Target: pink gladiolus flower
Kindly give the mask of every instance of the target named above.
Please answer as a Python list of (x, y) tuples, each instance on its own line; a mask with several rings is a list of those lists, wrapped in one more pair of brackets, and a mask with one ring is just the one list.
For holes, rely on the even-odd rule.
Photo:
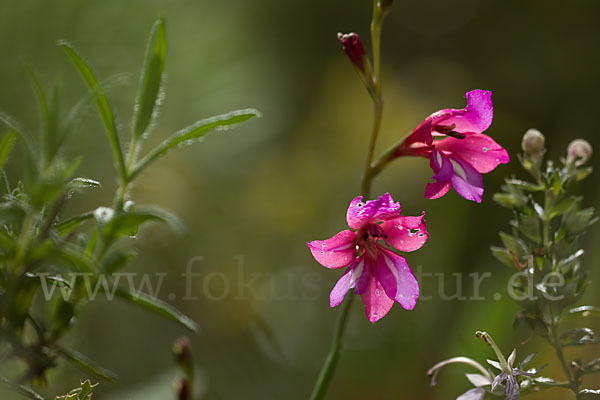
[(307, 243), (312, 254), (319, 263), (328, 268), (334, 269), (348, 267), (331, 292), (330, 297), (330, 306), (334, 307), (341, 303), (347, 291), (353, 288), (355, 293), (361, 295), (368, 319), (373, 323), (385, 316), (395, 301), (409, 311), (415, 307), (419, 292), (419, 285), (409, 266), (404, 258), (395, 252), (394, 248), (401, 251), (410, 252), (419, 249), (426, 241), (428, 237), (424, 215), (413, 217), (401, 216), (400, 203), (395, 203), (387, 192), (376, 200), (363, 202), (361, 196), (355, 198), (350, 204), (346, 216), (349, 229), (341, 232), (329, 239), (312, 241)]
[(392, 158), (408, 155), (422, 156), (430, 159), (430, 165), (434, 172), (433, 178), (436, 182), (426, 184), (425, 198), (435, 199), (445, 195), (451, 187), (464, 198), (480, 203), (484, 192), (481, 174), (490, 172), (500, 164), (508, 163), (510, 159), (505, 149), (488, 136), (482, 133), (490, 126), (493, 118), (493, 108), (490, 91), (474, 90), (466, 93), (467, 107), (460, 109), (446, 109), (435, 112), (424, 120), (402, 143), (396, 150)]

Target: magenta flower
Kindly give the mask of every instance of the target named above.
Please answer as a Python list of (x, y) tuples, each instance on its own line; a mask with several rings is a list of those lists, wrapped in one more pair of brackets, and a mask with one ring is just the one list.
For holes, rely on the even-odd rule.
[(480, 203), (484, 192), (481, 174), (490, 172), (500, 164), (508, 163), (510, 159), (505, 149), (488, 136), (482, 133), (490, 126), (493, 118), (493, 108), (490, 91), (474, 90), (466, 93), (467, 107), (460, 109), (446, 109), (435, 112), (424, 120), (402, 143), (393, 154), (392, 158), (408, 155), (422, 156), (430, 159), (430, 165), (434, 172), (434, 182), (426, 184), (425, 198), (435, 199), (445, 195), (451, 187), (464, 198)]
[(410, 252), (419, 249), (426, 241), (428, 236), (423, 213), (420, 217), (408, 217), (400, 215), (400, 204), (395, 202), (387, 192), (376, 200), (371, 200), (364, 203), (361, 196), (355, 198), (350, 204), (346, 216), (349, 229), (341, 232), (329, 239), (312, 241), (307, 244), (315, 259), (325, 267), (333, 269), (348, 267), (331, 292), (330, 297), (330, 306), (334, 307), (340, 304), (348, 290), (353, 288), (355, 293), (361, 295), (369, 321), (373, 323), (385, 316), (395, 301), (409, 311), (415, 307), (419, 292), (419, 285), (409, 266), (404, 258), (395, 252), (394, 248), (401, 251)]

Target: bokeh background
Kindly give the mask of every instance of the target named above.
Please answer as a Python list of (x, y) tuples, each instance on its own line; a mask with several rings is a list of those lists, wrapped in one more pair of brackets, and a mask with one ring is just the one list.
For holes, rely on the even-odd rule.
[[(156, 16), (166, 16), (169, 43), (165, 102), (148, 146), (200, 118), (238, 108), (257, 107), (264, 117), (231, 131), (210, 135), (204, 142), (169, 155), (145, 173), (132, 194), (136, 203), (155, 203), (175, 211), (187, 225), (188, 233), (178, 236), (163, 225), (149, 226), (138, 235), (139, 256), (127, 272), (167, 273), (160, 295), (194, 318), (202, 326), (202, 334), (191, 337), (206, 399), (307, 399), (329, 346), (338, 310), (328, 308), (328, 293), (341, 272), (323, 269), (311, 257), (304, 242), (328, 237), (344, 228), (347, 203), (358, 193), (372, 116), (370, 101), (336, 40), (336, 32), (357, 31), (367, 42), (371, 3), (367, 0), (294, 1), (248, 0), (198, 1), (116, 0), (7, 0), (0, 2), (0, 108), (33, 130), (37, 129), (37, 109), (22, 61), (35, 66), (48, 87), (56, 78), (61, 84), (63, 105), (71, 105), (85, 93), (84, 86), (55, 41), (70, 39), (103, 79), (124, 72), (133, 74), (128, 83), (109, 87), (122, 127), (128, 128), (148, 33)], [(463, 354), (481, 361), (494, 356), (489, 348), (474, 338), (474, 330), (488, 330), (507, 353), (516, 346), (521, 357), (532, 351), (540, 352), (536, 365), (551, 362), (545, 374), (562, 377), (548, 346), (511, 327), (516, 307), (503, 290), (511, 272), (492, 257), (488, 246), (499, 243), (498, 231), (508, 229), (509, 213), (490, 200), (506, 175), (520, 172), (516, 161), (522, 133), (533, 126), (545, 133), (551, 158), (562, 157), (570, 140), (582, 136), (600, 150), (598, 107), (600, 51), (599, 1), (397, 0), (387, 21), (383, 38), (383, 79), (386, 107), (379, 149), (384, 149), (407, 133), (428, 114), (440, 108), (464, 107), (464, 92), (476, 88), (493, 90), (495, 120), (488, 133), (507, 148), (514, 161), (483, 177), (486, 191), (482, 206), (464, 200), (452, 192), (439, 201), (424, 200), (422, 191), (432, 172), (424, 159), (398, 160), (375, 181), (374, 193), (390, 192), (411, 216), (426, 210), (430, 239), (423, 249), (406, 257), (415, 270), (446, 275), (422, 278), (423, 294), (433, 297), (408, 313), (396, 305), (387, 317), (372, 326), (364, 316), (360, 302), (354, 303), (343, 357), (330, 390), (330, 399), (450, 399), (470, 388), (461, 366), (442, 372), (437, 388), (430, 389), (425, 373), (437, 360)], [(88, 306), (66, 342), (120, 375), (118, 384), (100, 384), (98, 399), (167, 399), (172, 397), (172, 380), (177, 376), (170, 353), (171, 343), (184, 331), (167, 321), (126, 304), (99, 299)], [(69, 143), (69, 156), (84, 156), (80, 174), (103, 181), (103, 188), (73, 198), (72, 213), (110, 204), (116, 181), (109, 148), (97, 115), (91, 108)], [(440, 284), (448, 295), (456, 292), (455, 272), (463, 274), (462, 291), (467, 296), (474, 294), (469, 273), (493, 273), (480, 287), (486, 301), (442, 300)], [(83, 374), (63, 364), (51, 376), (47, 393), (57, 394), (77, 385)], [(595, 282), (599, 281), (600, 229), (596, 225), (587, 237), (585, 261)], [(203, 275), (193, 281), (194, 300), (182, 300), (187, 288), (181, 274), (193, 257), (202, 256), (192, 267)], [(581, 187), (587, 206), (599, 205), (599, 175), (593, 175)], [(567, 395), (557, 389), (537, 398), (562, 399)], [(585, 300), (599, 304), (598, 290), (590, 289)], [(13, 399), (16, 395), (0, 391), (0, 398)], [(598, 356), (598, 345), (588, 348)], [(600, 157), (591, 162), (598, 170)]]

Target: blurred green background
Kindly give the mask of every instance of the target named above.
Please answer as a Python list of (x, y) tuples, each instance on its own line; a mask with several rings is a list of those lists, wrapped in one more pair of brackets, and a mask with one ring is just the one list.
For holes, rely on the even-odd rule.
[[(135, 202), (160, 204), (178, 213), (189, 229), (185, 235), (176, 235), (163, 225), (151, 225), (139, 234), (139, 255), (127, 272), (168, 273), (159, 296), (177, 295), (173, 303), (201, 324), (202, 334), (191, 338), (204, 392), (209, 399), (307, 399), (329, 346), (338, 310), (329, 308), (328, 293), (341, 272), (323, 269), (312, 258), (304, 242), (329, 237), (345, 227), (346, 204), (358, 193), (372, 116), (370, 100), (340, 48), (335, 33), (357, 31), (367, 41), (371, 4), (368, 0), (243, 1), (73, 0), (6, 0), (0, 3), (0, 108), (33, 130), (37, 129), (37, 109), (22, 62), (33, 64), (49, 87), (54, 79), (61, 81), (63, 105), (71, 105), (85, 93), (84, 85), (54, 41), (68, 38), (103, 79), (124, 71), (133, 74), (128, 84), (111, 86), (110, 94), (123, 126), (128, 127), (148, 33), (156, 16), (166, 16), (168, 39), (166, 96), (157, 125), (148, 142), (154, 143), (198, 119), (238, 108), (257, 107), (264, 117), (229, 132), (211, 135), (203, 143), (169, 155), (146, 172), (132, 192)], [(409, 216), (426, 209), (430, 239), (423, 249), (406, 257), (413, 268), (428, 273), (446, 273), (421, 279), (423, 294), (434, 297), (407, 313), (396, 305), (387, 317), (372, 326), (365, 317), (360, 302), (355, 302), (347, 337), (347, 346), (330, 391), (329, 399), (356, 398), (383, 399), (450, 399), (469, 388), (461, 367), (441, 372), (439, 386), (430, 390), (425, 371), (438, 360), (463, 353), (481, 361), (494, 356), (489, 348), (474, 338), (474, 330), (488, 330), (507, 353), (517, 346), (520, 359), (533, 350), (541, 352), (536, 365), (551, 362), (545, 374), (562, 377), (549, 347), (512, 329), (512, 318), (518, 309), (503, 291), (511, 272), (490, 256), (489, 246), (499, 242), (497, 231), (508, 229), (509, 213), (490, 200), (506, 175), (520, 173), (516, 159), (522, 134), (531, 126), (545, 133), (551, 158), (559, 158), (572, 138), (583, 137), (600, 150), (597, 120), (600, 54), (600, 1), (396, 0), (383, 32), (383, 82), (386, 105), (380, 150), (395, 142), (436, 109), (465, 106), (463, 93), (475, 88), (493, 90), (495, 121), (487, 133), (507, 148), (514, 161), (483, 177), (486, 190), (482, 206), (464, 200), (452, 192), (437, 202), (423, 199), (423, 191), (431, 173), (426, 159), (398, 160), (376, 180), (373, 193), (390, 192)], [(168, 399), (173, 375), (170, 345), (183, 331), (174, 324), (126, 304), (101, 299), (89, 305), (68, 340), (71, 345), (120, 375), (118, 385), (101, 384), (98, 399)], [(68, 145), (70, 156), (84, 155), (80, 174), (103, 182), (103, 188), (73, 198), (72, 213), (110, 204), (116, 183), (110, 150), (95, 111), (91, 108)], [(486, 301), (445, 301), (438, 296), (440, 281), (449, 295), (456, 291), (453, 272), (464, 273), (463, 294), (473, 295), (470, 272), (493, 273), (480, 287)], [(83, 374), (64, 364), (50, 376), (49, 394), (75, 387)], [(596, 225), (587, 237), (585, 262), (597, 282), (600, 230)], [(194, 300), (182, 300), (187, 288), (181, 273), (195, 256), (205, 257), (192, 265), (202, 275), (193, 281)], [(593, 174), (581, 188), (587, 197), (585, 204), (597, 206), (600, 196), (599, 175)], [(562, 399), (566, 394), (557, 389), (537, 398)], [(594, 285), (585, 300), (598, 304), (600, 297)], [(1, 399), (17, 397), (0, 391)], [(12, 174), (20, 173), (14, 158)], [(503, 294), (501, 301), (492, 300), (495, 293)], [(599, 170), (599, 156), (591, 163)]]

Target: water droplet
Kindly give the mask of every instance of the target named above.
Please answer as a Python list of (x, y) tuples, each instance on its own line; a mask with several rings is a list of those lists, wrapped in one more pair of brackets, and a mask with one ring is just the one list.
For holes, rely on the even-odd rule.
[(420, 234), (417, 236), (422, 237), (425, 235), (423, 233), (418, 233)]
[(403, 294), (399, 294), (398, 297), (400, 298), (404, 298), (404, 295)]
[(324, 254), (324, 251), (322, 249), (320, 253), (323, 254)]
[(398, 229), (401, 230), (403, 229), (403, 226), (402, 225), (398, 225)]
[(323, 247), (327, 246), (326, 245), (323, 241), (322, 246)]
[(378, 289), (376, 289), (375, 294), (376, 296), (380, 296), (381, 295), (381, 291)]
[(357, 202), (357, 207), (362, 207), (363, 205), (363, 203), (359, 202), (358, 204)]
[(373, 313), (373, 317), (376, 318), (378, 317), (378, 313), (374, 312), (376, 313)]

